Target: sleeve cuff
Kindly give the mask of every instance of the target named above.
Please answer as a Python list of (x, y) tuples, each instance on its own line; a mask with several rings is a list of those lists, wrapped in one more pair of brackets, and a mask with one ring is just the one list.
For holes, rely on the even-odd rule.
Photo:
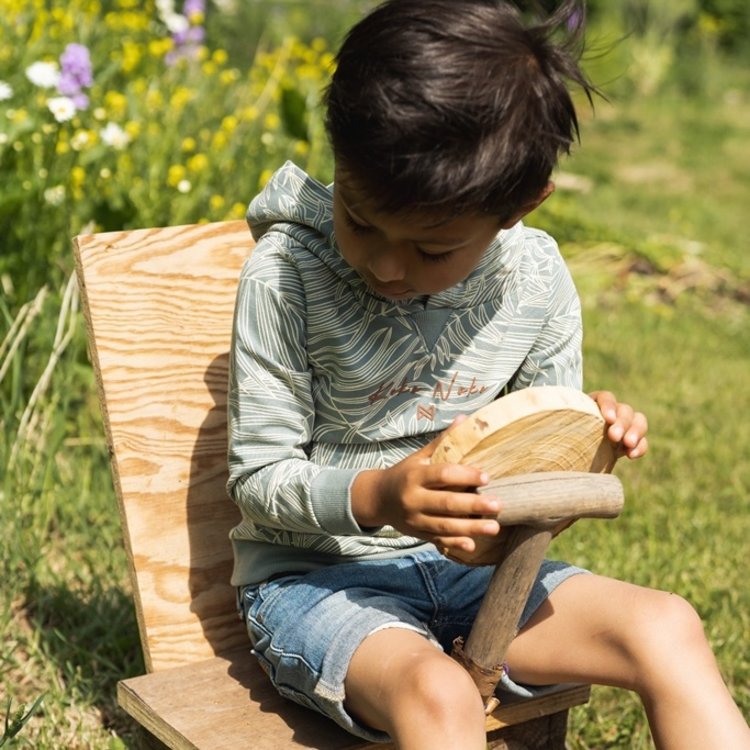
[(330, 534), (339, 536), (352, 535), (369, 535), (376, 532), (379, 528), (369, 528), (365, 529), (359, 525), (352, 513), (350, 489), (355, 477), (359, 473), (360, 469), (327, 469), (319, 472), (312, 482), (310, 489), (311, 504), (316, 519), (322, 530)]

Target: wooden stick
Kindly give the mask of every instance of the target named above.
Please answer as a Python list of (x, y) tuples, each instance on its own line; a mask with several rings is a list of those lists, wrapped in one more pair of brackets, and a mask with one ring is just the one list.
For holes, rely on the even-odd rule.
[(471, 674), (484, 700), (487, 713), (491, 713), (498, 704), (493, 695), (497, 683), (502, 676), (504, 657), (511, 642), (517, 633), (518, 622), (552, 537), (551, 529), (536, 529), (529, 526), (517, 526), (507, 530), (507, 539), (505, 545), (506, 557), (495, 570), (466, 643), (454, 643), (453, 655)]

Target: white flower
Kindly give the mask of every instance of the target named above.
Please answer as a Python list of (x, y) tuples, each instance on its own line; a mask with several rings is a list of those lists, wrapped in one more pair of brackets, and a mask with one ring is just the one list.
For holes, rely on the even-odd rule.
[(70, 143), (73, 150), (78, 151), (83, 150), (90, 141), (90, 137), (87, 131), (81, 130), (77, 130), (71, 139)]
[(188, 18), (184, 15), (176, 12), (173, 0), (156, 0), (157, 11), (162, 21), (171, 34), (185, 33), (190, 25)]
[(190, 181), (186, 179), (182, 179), (177, 185), (177, 189), (179, 192), (184, 194), (189, 192), (192, 188), (192, 185)]
[(190, 28), (190, 23), (187, 17), (181, 14), (175, 13), (163, 16), (164, 22), (171, 34), (178, 34), (186, 32)]
[(47, 103), (48, 107), (57, 121), (58, 122), (64, 122), (72, 119), (76, 112), (76, 108), (74, 102), (69, 97), (61, 96), (50, 98)]
[(9, 100), (13, 95), (13, 89), (9, 84), (4, 81), (0, 80), (0, 101)]
[(33, 84), (42, 88), (56, 88), (60, 79), (60, 73), (57, 64), (53, 62), (46, 62), (38, 61), (27, 67), (25, 72), (27, 77)]
[(100, 131), (100, 137), (105, 144), (112, 147), (117, 150), (121, 150), (130, 142), (131, 138), (129, 134), (117, 124), (109, 121), (106, 126)]
[(61, 205), (65, 198), (65, 188), (61, 185), (56, 185), (58, 186), (51, 187), (44, 190), (44, 198), (47, 203), (53, 206), (57, 206)]

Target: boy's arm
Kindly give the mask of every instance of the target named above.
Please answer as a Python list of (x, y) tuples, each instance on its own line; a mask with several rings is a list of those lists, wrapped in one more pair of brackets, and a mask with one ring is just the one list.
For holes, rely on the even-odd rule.
[(537, 339), (512, 381), (511, 390), (515, 391), (530, 387), (550, 385), (562, 385), (578, 389), (582, 389), (582, 325), (580, 301), (571, 276), (561, 257), (556, 254), (551, 259), (552, 272), (548, 282), (548, 302), (545, 319)]
[(349, 487), (357, 471), (326, 468), (310, 462), (306, 450), (311, 440), (315, 414), (306, 354), (305, 306), (304, 294), (296, 268), (273, 253), (267, 253), (264, 260), (253, 258), (253, 273), (243, 270), (237, 294), (231, 356), (228, 402), (229, 444), (229, 493), (242, 510), (244, 518), (266, 527), (310, 533), (354, 534), (363, 533), (350, 511)]
[[(582, 327), (580, 301), (571, 276), (561, 257), (557, 254), (553, 256), (552, 267), (556, 272), (551, 276), (549, 302), (545, 322), (534, 346), (514, 377), (511, 390), (547, 385), (562, 385), (582, 389)], [(627, 404), (618, 402), (614, 395), (607, 391), (595, 391), (589, 394), (596, 402), (607, 424), (609, 439), (620, 447), (622, 454), (632, 459), (642, 457), (648, 449), (648, 442), (645, 436), (648, 428), (646, 417)]]

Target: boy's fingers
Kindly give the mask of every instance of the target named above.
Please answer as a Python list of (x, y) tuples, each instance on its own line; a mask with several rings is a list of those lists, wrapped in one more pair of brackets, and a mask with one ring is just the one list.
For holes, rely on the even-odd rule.
[(427, 485), (432, 487), (457, 488), (472, 488), (484, 486), (488, 483), (490, 478), (488, 473), (472, 466), (459, 464), (438, 464), (428, 467), (425, 477)]
[(611, 424), (615, 422), (618, 416), (617, 411), (618, 402), (615, 396), (612, 392), (606, 391), (594, 391), (588, 394), (597, 404), (605, 420)]

